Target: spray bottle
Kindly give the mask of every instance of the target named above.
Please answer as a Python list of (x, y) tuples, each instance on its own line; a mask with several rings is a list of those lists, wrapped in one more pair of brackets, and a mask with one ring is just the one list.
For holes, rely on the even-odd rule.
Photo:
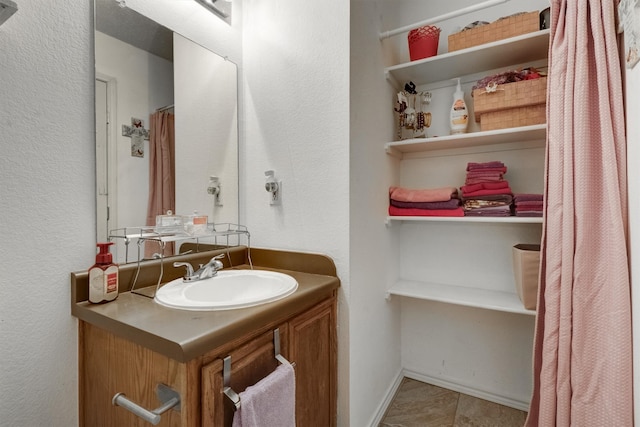
[(457, 78), (457, 85), (455, 93), (453, 95), (453, 102), (450, 113), (450, 133), (453, 134), (466, 133), (468, 124), (469, 113), (464, 99), (464, 93), (461, 88), (460, 82), (460, 78)]
[(99, 248), (99, 252), (96, 256), (96, 263), (88, 270), (89, 282), (89, 301), (92, 303), (100, 303), (114, 300), (118, 296), (119, 276), (119, 269), (117, 265), (112, 262), (112, 255), (109, 251), (109, 246), (113, 245), (113, 241), (108, 243), (97, 243), (97, 247)]

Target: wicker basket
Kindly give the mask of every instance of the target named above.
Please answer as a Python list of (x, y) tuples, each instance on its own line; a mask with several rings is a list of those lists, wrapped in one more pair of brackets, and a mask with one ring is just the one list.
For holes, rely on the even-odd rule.
[(496, 91), (488, 92), (484, 89), (477, 89), (473, 91), (475, 121), (480, 123), (481, 131), (507, 128), (546, 123), (546, 97), (547, 77), (542, 78), (498, 85)]
[(513, 16), (500, 19), (489, 24), (469, 29), (453, 34), (448, 37), (448, 51), (451, 52), (500, 40), (540, 30), (540, 20), (538, 11), (533, 11), (520, 14)]

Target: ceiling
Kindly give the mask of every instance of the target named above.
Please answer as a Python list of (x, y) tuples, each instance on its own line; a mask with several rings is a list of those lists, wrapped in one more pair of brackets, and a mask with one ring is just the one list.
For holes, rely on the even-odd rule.
[(96, 18), (95, 29), (110, 36), (172, 62), (173, 58), (173, 32), (150, 19), (127, 7), (120, 7), (115, 0), (95, 0), (95, 14)]

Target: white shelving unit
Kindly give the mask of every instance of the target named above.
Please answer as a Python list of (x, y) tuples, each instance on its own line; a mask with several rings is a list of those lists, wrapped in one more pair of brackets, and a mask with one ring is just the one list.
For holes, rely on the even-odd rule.
[(465, 306), (520, 314), (535, 315), (535, 311), (525, 309), (518, 297), (515, 293), (506, 292), (484, 289), (468, 286), (461, 286), (426, 282), (403, 280), (399, 280), (387, 291), (387, 300), (393, 295), (441, 302)]
[(385, 68), (385, 75), (396, 82), (412, 81), (418, 85), (436, 82), (474, 73), (547, 58), (548, 52), (550, 30), (542, 30), (515, 37), (465, 49), (393, 66)]
[[(413, 81), (417, 85), (421, 85), (522, 63), (542, 60), (547, 58), (550, 30), (543, 30), (508, 39), (389, 67), (384, 70), (385, 76), (398, 88), (398, 82)], [(536, 312), (524, 308), (515, 291), (511, 292), (497, 291), (480, 288), (467, 283), (457, 285), (434, 283), (427, 281), (412, 281), (400, 279), (387, 291), (387, 299), (394, 295), (506, 312), (530, 315)], [(402, 160), (406, 154), (446, 150), (449, 154), (453, 151), (471, 148), (504, 144), (512, 144), (538, 143), (542, 148), (546, 140), (546, 124), (427, 138), (413, 139), (389, 142), (384, 145), (387, 154)], [(385, 224), (415, 222), (434, 223), (440, 222), (457, 223), (526, 224), (542, 224), (543, 219), (538, 217), (502, 217), (498, 218), (478, 217), (422, 217), (386, 216)]]
[(453, 135), (449, 135), (437, 137), (410, 139), (385, 143), (385, 149), (388, 154), (401, 159), (405, 153), (414, 153), (456, 148), (458, 149), (484, 146), (488, 145), (512, 143), (514, 141), (524, 142), (527, 141), (540, 141), (544, 143), (546, 136), (546, 124), (535, 125), (513, 128)]
[(542, 224), (544, 218), (538, 217), (518, 217), (514, 216), (506, 217), (473, 217), (469, 216), (465, 217), (435, 217), (413, 216), (387, 216), (385, 220), (387, 224), (394, 222), (447, 222), (482, 223), (505, 223), (528, 224)]

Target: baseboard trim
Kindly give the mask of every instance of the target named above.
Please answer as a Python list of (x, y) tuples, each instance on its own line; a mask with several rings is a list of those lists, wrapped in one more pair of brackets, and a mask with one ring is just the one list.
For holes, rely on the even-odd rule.
[(405, 377), (451, 390), (506, 406), (527, 412), (529, 409), (529, 401), (524, 401), (511, 398), (482, 390), (466, 385), (439, 377), (434, 377), (413, 371), (409, 369), (403, 369), (400, 375)]
[(400, 386), (405, 375), (401, 368), (396, 375), (395, 379), (388, 388), (385, 397), (379, 406), (374, 416), (368, 425), (371, 427), (378, 427), (382, 421), (383, 418), (387, 410)]

